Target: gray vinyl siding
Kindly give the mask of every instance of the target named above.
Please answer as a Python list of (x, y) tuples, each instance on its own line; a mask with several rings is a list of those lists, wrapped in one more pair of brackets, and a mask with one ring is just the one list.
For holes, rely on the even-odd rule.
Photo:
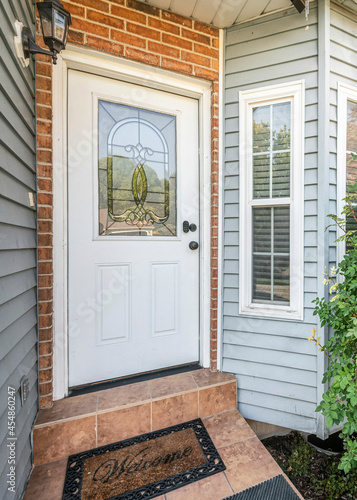
[[(36, 193), (36, 169), (35, 88), (35, 69), (32, 60), (28, 68), (23, 69), (16, 55), (13, 38), (15, 33), (14, 22), (17, 19), (34, 32), (35, 25), (34, 2), (30, 0), (3, 0), (0, 4), (0, 172), (0, 435), (0, 499), (21, 499), (32, 465), (31, 434), (32, 425), (38, 410), (38, 354), (37, 347), (38, 335), (37, 330), (36, 211), (30, 207), (29, 193)], [(16, 495), (8, 490), (9, 456), (8, 445), (8, 386), (16, 389)], [(29, 397), (22, 407), (19, 389), (22, 376), (28, 377), (30, 385)]]
[[(357, 14), (346, 10), (337, 5), (332, 2), (331, 7), (330, 30), (330, 140), (330, 213), (337, 213), (337, 192), (337, 181), (345, 185), (345, 180), (337, 171), (337, 141), (338, 87), (338, 83), (343, 83), (355, 88), (357, 88)], [(329, 255), (330, 261), (330, 265), (336, 265), (336, 244), (333, 242), (336, 238), (336, 232), (331, 230), (330, 239), (330, 250)]]
[[(225, 95), (224, 99), (225, 135), (224, 191), (223, 284), (223, 371), (235, 373), (238, 383), (238, 407), (244, 417), (255, 420), (311, 432), (316, 432), (317, 374), (317, 348), (306, 340), (316, 323), (311, 302), (317, 295), (318, 260), (317, 213), (318, 57), (317, 8), (312, 4), (307, 29), (304, 15), (300, 15), (293, 9), (287, 10), (286, 14), (267, 17), (228, 29), (226, 35), (225, 60)], [(305, 151), (304, 194), (304, 239), (301, 243), (304, 247), (304, 321), (291, 321), (239, 315), (239, 169), (239, 91), (292, 82), (305, 80)]]

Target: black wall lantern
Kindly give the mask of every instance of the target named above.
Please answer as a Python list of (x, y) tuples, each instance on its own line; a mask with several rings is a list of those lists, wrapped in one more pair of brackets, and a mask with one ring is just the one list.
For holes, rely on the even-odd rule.
[(19, 46), (17, 49), (20, 59), (28, 60), (31, 54), (38, 53), (52, 56), (54, 65), (57, 61), (57, 56), (65, 47), (67, 42), (69, 27), (71, 24), (71, 15), (58, 0), (45, 0), (36, 4), (39, 12), (44, 43), (48, 46), (50, 50), (41, 49), (32, 39), (30, 28), (20, 26), (21, 34), (18, 30), (18, 36), (21, 36), (21, 41), (23, 54), (19, 54)]

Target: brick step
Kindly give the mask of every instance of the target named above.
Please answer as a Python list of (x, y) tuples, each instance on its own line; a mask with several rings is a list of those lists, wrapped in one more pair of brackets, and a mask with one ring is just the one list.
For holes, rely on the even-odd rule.
[(236, 378), (232, 375), (204, 369), (165, 377), (56, 401), (51, 409), (41, 410), (34, 425), (33, 434), (34, 466), (57, 461), (76, 453), (188, 421), (198, 417), (205, 418), (237, 408), (237, 387)]

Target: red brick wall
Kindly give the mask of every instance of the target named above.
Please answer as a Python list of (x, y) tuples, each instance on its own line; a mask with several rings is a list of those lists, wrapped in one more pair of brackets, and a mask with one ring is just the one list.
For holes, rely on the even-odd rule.
[[(218, 53), (219, 44), (218, 30), (209, 26), (133, 0), (71, 0), (61, 3), (71, 12), (72, 24), (69, 36), (69, 42), (114, 54), (118, 56), (205, 79), (212, 81), (212, 153), (211, 176), (212, 187), (211, 198), (211, 344), (211, 367), (214, 371), (217, 367), (217, 287), (218, 253), (217, 249), (218, 227)], [(53, 248), (52, 143), (52, 64), (50, 58), (43, 56), (37, 56), (37, 104), (38, 214), (39, 320), (39, 354), (40, 405), (43, 409), (52, 405), (53, 358)], [(38, 41), (42, 41), (42, 37), (38, 35)]]

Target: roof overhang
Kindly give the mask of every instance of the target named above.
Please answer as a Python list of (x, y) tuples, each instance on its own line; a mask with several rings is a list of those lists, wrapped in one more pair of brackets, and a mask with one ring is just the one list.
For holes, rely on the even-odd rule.
[[(291, 0), (138, 0), (142, 2), (161, 9), (170, 11), (176, 14), (202, 22), (220, 28), (225, 28), (263, 16), (290, 9), (294, 7)], [(350, 3), (355, 4), (356, 0), (339, 0), (339, 3)], [(305, 0), (298, 0), (303, 4)]]

